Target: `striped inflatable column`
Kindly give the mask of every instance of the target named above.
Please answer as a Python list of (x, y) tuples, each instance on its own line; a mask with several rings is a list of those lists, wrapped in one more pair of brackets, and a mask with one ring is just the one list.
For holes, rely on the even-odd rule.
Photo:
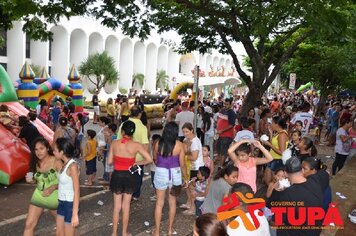
[(69, 84), (70, 82), (69, 86), (73, 91), (72, 99), (73, 103), (75, 106), (75, 112), (83, 112), (83, 107), (84, 103), (83, 98), (83, 88), (81, 84), (79, 83), (80, 79), (80, 76), (74, 65), (75, 64), (73, 64), (69, 74), (68, 76)]
[(19, 74), (22, 83), (19, 85), (17, 91), (18, 99), (24, 101), (24, 105), (29, 107), (33, 109), (35, 109), (38, 104), (39, 94), (38, 85), (33, 82), (35, 75), (31, 68), (26, 61), (25, 63), (21, 70)]

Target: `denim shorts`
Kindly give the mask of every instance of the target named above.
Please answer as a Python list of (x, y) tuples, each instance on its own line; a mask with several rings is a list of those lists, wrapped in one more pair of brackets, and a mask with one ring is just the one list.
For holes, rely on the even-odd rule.
[(64, 218), (64, 222), (67, 224), (71, 224), (72, 213), (73, 211), (73, 202), (65, 201), (58, 200), (60, 201), (59, 202), (57, 210), (57, 215)]
[(165, 168), (157, 167), (154, 176), (154, 182), (153, 182), (156, 189), (161, 190), (166, 190), (167, 188), (171, 188), (173, 185), (176, 186), (182, 185), (182, 175), (180, 167), (172, 168), (170, 169), (171, 175), (170, 177), (169, 174), (169, 170)]

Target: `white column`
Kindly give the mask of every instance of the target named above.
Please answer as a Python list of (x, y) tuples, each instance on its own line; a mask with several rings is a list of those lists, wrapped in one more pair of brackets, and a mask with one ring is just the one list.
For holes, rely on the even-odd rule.
[(97, 53), (100, 53), (104, 51), (104, 43), (103, 36), (97, 32), (93, 32), (89, 37), (89, 55)]
[(162, 45), (158, 48), (158, 52), (157, 67), (158, 71), (163, 70), (167, 73), (168, 63), (168, 51), (166, 47)]
[(133, 71), (133, 45), (131, 40), (127, 38), (126, 38), (121, 41), (120, 50), (120, 57), (119, 64), (120, 62), (119, 69), (120, 77), (119, 84), (119, 88), (123, 88), (127, 90), (128, 93), (131, 87)]
[(156, 84), (157, 64), (157, 48), (155, 44), (151, 43), (147, 46), (146, 57), (146, 64), (145, 83), (145, 87), (144, 85), (145, 90), (151, 91), (152, 92), (156, 91)]
[[(116, 36), (112, 35), (111, 35), (107, 37), (105, 41), (105, 51), (107, 51), (108, 55), (114, 59), (115, 63), (115, 67), (119, 70), (118, 66), (119, 64), (119, 41)], [(106, 93), (111, 94), (117, 93), (118, 87), (118, 81), (115, 83), (111, 84), (107, 83), (104, 89)]]
[(22, 30), (22, 23), (20, 22), (14, 22), (13, 27), (11, 30), (7, 31), (7, 56), (8, 60), (7, 67), (7, 71), (12, 81), (15, 81), (19, 79), (19, 73), (25, 61), (26, 39), (26, 37)]
[(72, 31), (70, 38), (70, 65), (74, 64), (77, 68), (78, 68), (83, 61), (87, 59), (88, 55), (88, 38), (84, 31), (80, 29), (76, 29)]

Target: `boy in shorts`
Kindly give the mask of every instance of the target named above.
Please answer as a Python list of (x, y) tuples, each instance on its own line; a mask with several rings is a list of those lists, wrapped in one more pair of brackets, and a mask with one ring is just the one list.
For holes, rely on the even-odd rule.
[(97, 147), (97, 143), (95, 139), (96, 133), (94, 130), (89, 129), (88, 131), (87, 129), (87, 141), (85, 145), (84, 151), (84, 155), (86, 166), (86, 174), (88, 177), (86, 181), (85, 185), (89, 186), (93, 185), (94, 180), (96, 176), (96, 166), (97, 152), (96, 154)]

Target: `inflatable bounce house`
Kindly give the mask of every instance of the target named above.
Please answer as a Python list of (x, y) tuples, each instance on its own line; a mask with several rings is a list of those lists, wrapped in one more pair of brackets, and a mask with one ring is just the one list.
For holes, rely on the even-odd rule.
[[(40, 99), (45, 99), (49, 102), (57, 96), (64, 98), (67, 96), (72, 96), (72, 100), (75, 105), (78, 112), (83, 111), (83, 102), (82, 98), (83, 92), (81, 84), (79, 82), (79, 75), (73, 65), (68, 76), (69, 85), (65, 85), (56, 79), (49, 77), (47, 73), (43, 70), (40, 78), (36, 78), (30, 66), (26, 62), (19, 75), (21, 80), (14, 86), (4, 68), (0, 64), (0, 105), (5, 104), (9, 109), (10, 114), (16, 116), (27, 115), (29, 111), (18, 101), (22, 100), (26, 106), (32, 108), (36, 107)], [(9, 185), (19, 180), (23, 179), (28, 171), (30, 159), (30, 150), (28, 146), (0, 122), (0, 184)], [(33, 123), (44, 137), (52, 144), (53, 139), (53, 131), (37, 118)], [(14, 88), (17, 87), (17, 92)]]
[(74, 65), (72, 67), (68, 76), (69, 83), (70, 84), (66, 85), (60, 81), (55, 78), (49, 76), (43, 67), (40, 77), (36, 78), (30, 66), (26, 62), (21, 71), (19, 75), (21, 80), (16, 81), (15, 86), (17, 89), (17, 93), (19, 100), (23, 100), (25, 105), (33, 109), (35, 109), (41, 99), (45, 99), (50, 105), (52, 102), (52, 100), (57, 99), (64, 101), (67, 96), (72, 96), (72, 101), (75, 106), (75, 112), (83, 112), (83, 90), (82, 85), (78, 82), (80, 81), (80, 77)]

